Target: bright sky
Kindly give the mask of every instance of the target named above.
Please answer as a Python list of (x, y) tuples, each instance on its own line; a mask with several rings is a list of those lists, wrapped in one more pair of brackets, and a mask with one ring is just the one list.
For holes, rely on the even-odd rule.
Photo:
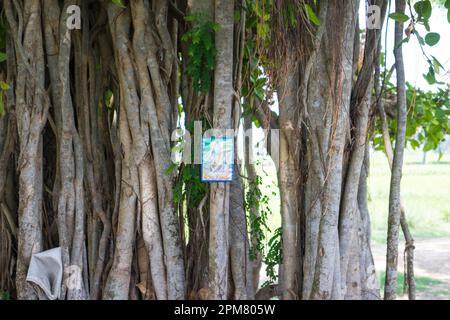
[[(447, 11), (444, 7), (434, 6), (430, 23), (431, 31), (439, 33), (441, 36), (439, 43), (433, 47), (425, 46), (425, 51), (429, 57), (435, 56), (445, 68), (437, 78), (438, 81), (450, 83), (450, 43), (449, 39), (450, 31), (450, 25), (447, 20)], [(412, 36), (410, 42), (403, 44), (406, 75), (407, 81), (419, 88), (432, 90), (433, 86), (428, 85), (427, 81), (423, 78), (423, 74), (428, 73), (428, 65), (416, 38)], [(389, 19), (387, 34), (387, 67), (390, 68), (394, 62), (393, 50), (394, 36), (394, 28), (395, 20)], [(361, 28), (365, 28), (365, 1), (361, 1), (360, 14), (360, 20)], [(424, 38), (427, 32), (423, 26), (417, 26), (417, 31)], [(385, 28), (383, 31), (383, 50), (384, 52), (385, 34)], [(393, 13), (395, 6), (392, 2), (391, 9)]]

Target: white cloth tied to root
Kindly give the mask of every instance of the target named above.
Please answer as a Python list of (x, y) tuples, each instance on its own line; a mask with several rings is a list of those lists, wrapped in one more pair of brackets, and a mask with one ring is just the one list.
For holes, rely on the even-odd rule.
[(52, 249), (32, 255), (32, 256), (26, 280), (38, 286), (45, 294), (49, 300), (57, 300), (60, 296), (63, 273), (63, 267), (60, 247)]

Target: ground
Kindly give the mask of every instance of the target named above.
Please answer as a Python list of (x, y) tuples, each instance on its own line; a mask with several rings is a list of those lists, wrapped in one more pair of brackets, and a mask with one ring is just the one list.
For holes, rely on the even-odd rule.
[[(415, 272), (417, 287), (417, 299), (450, 299), (450, 154), (445, 154), (441, 159), (437, 153), (428, 153), (426, 164), (423, 163), (423, 153), (406, 152), (402, 183), (402, 197), (406, 210), (406, 214), (415, 242)], [(388, 212), (389, 186), (390, 175), (385, 156), (381, 153), (372, 153), (371, 158), (371, 166), (369, 180), (369, 206), (372, 222), (372, 239), (375, 262), (381, 284), (383, 285), (386, 254), (386, 224)], [(399, 284), (398, 293), (401, 294), (403, 290), (404, 244), (403, 237), (401, 237), (401, 247), (399, 251)]]
[[(450, 237), (442, 238), (419, 240), (415, 241), (415, 271), (417, 295), (417, 299), (422, 300), (437, 299), (442, 300), (446, 300), (450, 299)], [(386, 246), (378, 244), (374, 244), (373, 248), (376, 270), (381, 270), (385, 269), (386, 263)], [(404, 249), (404, 243), (399, 247), (399, 285), (398, 292), (401, 299), (407, 298), (403, 293), (403, 283), (404, 261), (403, 257)], [(384, 272), (379, 272), (380, 283), (384, 282)]]
[[(426, 239), (444, 237), (450, 237), (450, 153), (445, 154), (440, 160), (437, 153), (428, 153), (426, 165), (422, 163), (423, 153), (408, 151), (405, 156), (401, 189), (402, 200), (406, 209), (406, 216), (412, 232), (415, 239)], [(372, 229), (372, 239), (377, 243), (386, 243), (390, 176), (390, 170), (385, 155), (380, 152), (373, 152), (371, 156), (371, 164), (368, 182), (369, 188), (369, 210), (371, 215)]]

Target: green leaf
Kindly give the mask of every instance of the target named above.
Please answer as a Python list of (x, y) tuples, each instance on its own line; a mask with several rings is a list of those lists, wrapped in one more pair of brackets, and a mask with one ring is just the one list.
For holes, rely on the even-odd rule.
[(425, 41), (424, 40), (420, 35), (418, 32), (415, 32), (416, 37), (421, 45), (423, 46), (425, 45)]
[(220, 29), (220, 24), (216, 23), (213, 23), (212, 25), (212, 29), (214, 32), (218, 32)]
[(127, 8), (126, 7), (124, 3), (123, 0), (112, 0), (112, 3), (119, 7), (123, 8)]
[(7, 60), (8, 57), (6, 53), (2, 52), (0, 52), (0, 63)]
[(432, 150), (436, 148), (435, 147), (432, 143), (428, 142), (427, 142), (423, 149), (424, 152), (427, 152)]
[(10, 86), (5, 82), (4, 81), (0, 81), (0, 89), (4, 91), (9, 90)]
[(411, 141), (410, 139), (410, 143), (413, 150), (415, 150), (420, 147), (420, 143), (416, 140), (412, 139)]
[(431, 16), (432, 10), (432, 6), (430, 1), (428, 0), (423, 0), (425, 1), (420, 1), (415, 4), (414, 7), (415, 11), (417, 12), (419, 16), (419, 20), (422, 20), (422, 17), (424, 20), (428, 20)]
[(309, 4), (305, 4), (306, 12), (310, 21), (317, 26), (320, 26), (321, 24), (320, 20), (315, 13)]
[(411, 38), (406, 37), (397, 45), (397, 49), (401, 47), (404, 43), (408, 43), (410, 39)]
[(398, 22), (403, 23), (409, 20), (410, 18), (406, 14), (400, 13), (393, 13), (389, 14), (389, 17), (394, 20)]
[(440, 36), (439, 34), (434, 32), (429, 32), (425, 37), (425, 43), (426, 41), (427, 45), (432, 46), (436, 45), (440, 40)]
[(435, 72), (439, 72), (440, 69), (444, 69), (444, 67), (436, 57), (432, 56), (431, 56), (433, 60), (432, 62), (434, 69), (435, 70), (437, 71)]
[(435, 72), (432, 66), (430, 66), (429, 71), (424, 77), (430, 85), (432, 85), (436, 83), (437, 81), (436, 82)]
[(166, 170), (166, 174), (172, 174), (170, 173), (174, 172), (174, 170), (178, 168), (177, 164), (172, 163)]
[(445, 5), (445, 9), (446, 7), (448, 11), (447, 13), (447, 17), (449, 24), (450, 22), (450, 0), (446, 0)]

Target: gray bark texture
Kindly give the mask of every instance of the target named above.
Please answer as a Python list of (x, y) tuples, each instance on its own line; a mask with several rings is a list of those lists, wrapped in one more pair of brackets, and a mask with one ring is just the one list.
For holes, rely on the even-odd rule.
[[(397, 80), (397, 126), (396, 141), (392, 169), (389, 200), (388, 232), (387, 245), (386, 278), (385, 285), (384, 299), (391, 300), (396, 298), (397, 278), (398, 256), (399, 228), (400, 224), (401, 212), (400, 194), (403, 160), (405, 143), (407, 108), (406, 101), (406, 91), (405, 72), (403, 58), (403, 49), (402, 45), (404, 24), (400, 22), (395, 22), (395, 47), (394, 51)], [(405, 0), (396, 0), (396, 13), (404, 13), (406, 5)]]
[[(233, 39), (234, 17), (234, 1), (215, 0), (215, 22), (221, 27), (216, 34), (215, 40), (217, 52), (214, 79), (214, 116), (213, 123), (215, 129), (224, 130), (232, 128), (231, 118), (232, 112), (233, 86)], [(229, 225), (230, 195), (230, 188), (229, 184), (223, 183), (211, 183), (210, 204), (209, 277), (209, 298), (216, 300), (227, 299), (228, 289)]]

